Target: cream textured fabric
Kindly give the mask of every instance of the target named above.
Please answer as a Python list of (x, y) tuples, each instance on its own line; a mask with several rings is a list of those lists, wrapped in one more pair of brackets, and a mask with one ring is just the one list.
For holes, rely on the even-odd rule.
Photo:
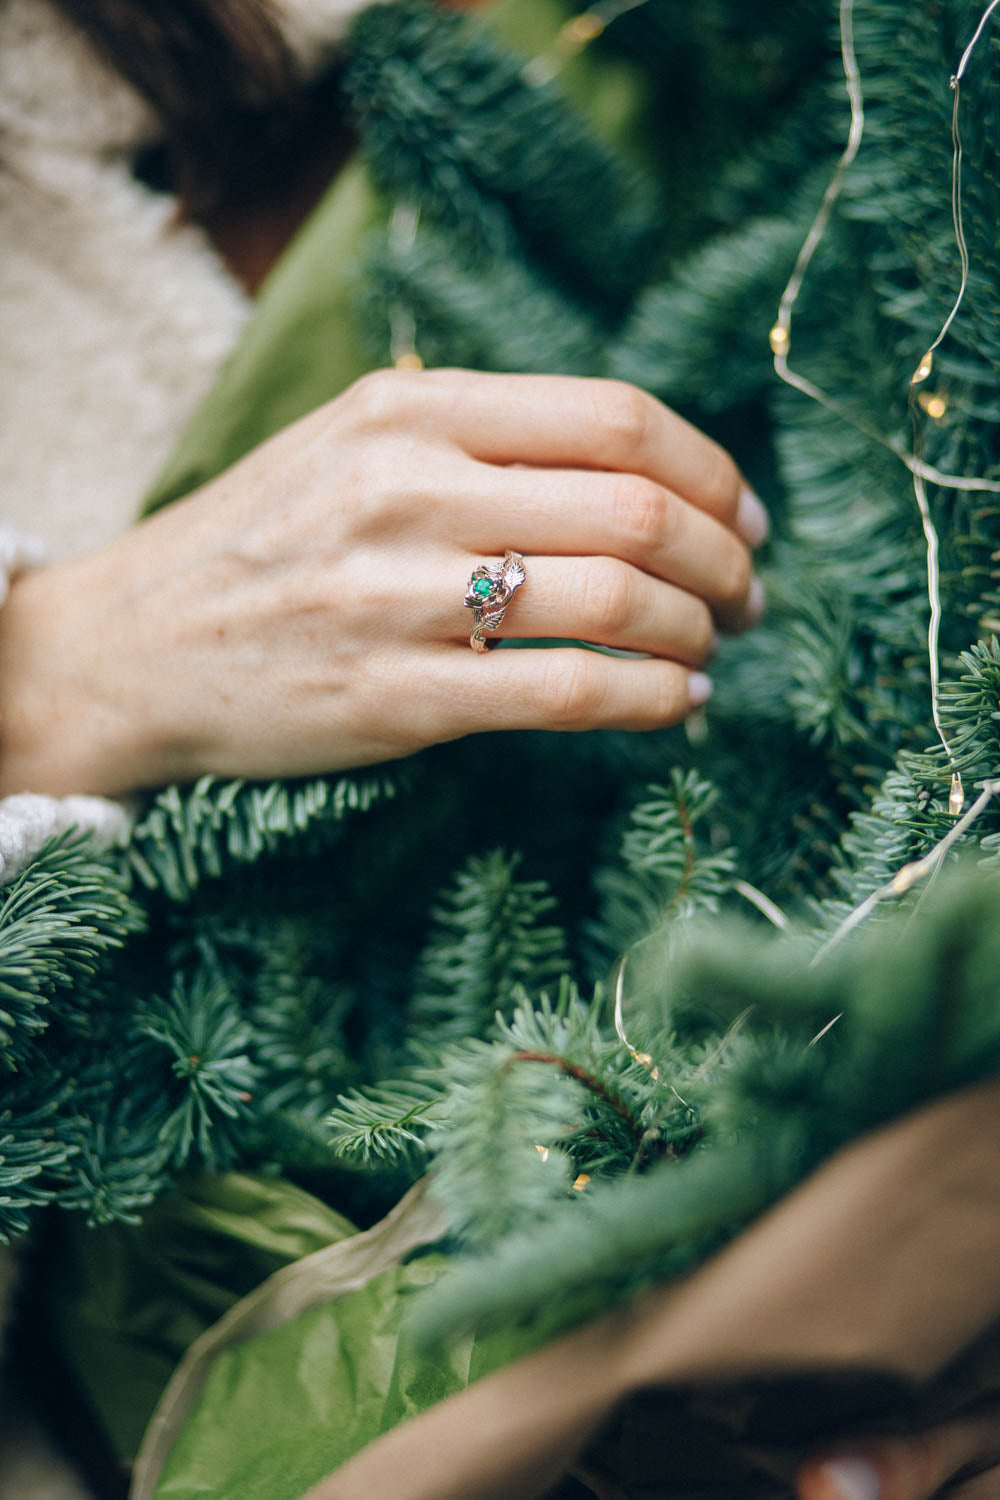
[(7, 600), (11, 582), (18, 574), (31, 568), (40, 566), (47, 560), (46, 547), (39, 537), (26, 533), (19, 532), (10, 527), (0, 523), (0, 606)]
[[(0, 468), (0, 602), (15, 571), (42, 562), (43, 548), (57, 560), (92, 550), (123, 530), (135, 516), (141, 497), (214, 378), (247, 318), (249, 303), (199, 229), (175, 224), (175, 200), (149, 192), (130, 175), (133, 152), (156, 135), (156, 122), (140, 98), (99, 60), (89, 45), (47, 0), (0, 0), (0, 417), (4, 432)], [(73, 825), (91, 830), (103, 844), (117, 840), (127, 828), (128, 814), (121, 805), (92, 797), (54, 798), (26, 793), (0, 801), (0, 885), (17, 875), (51, 836)]]
[(129, 811), (124, 804), (93, 796), (68, 796), (59, 798), (33, 793), (20, 793), (0, 799), (0, 885), (7, 883), (23, 870), (38, 853), (49, 838), (72, 828), (90, 832), (96, 845), (105, 848), (124, 838), (130, 825)]
[(107, 68), (47, 0), (0, 0), (0, 418), (6, 436), (0, 452), (0, 519), (41, 535), (57, 561), (94, 548), (124, 529), (190, 415), (211, 386), (247, 317), (249, 303), (199, 228), (177, 225), (175, 200), (146, 190), (130, 173), (134, 150), (155, 136), (155, 121), (133, 91)]
[(279, 13), (286, 38), (307, 71), (318, 67), (342, 39), (349, 23), (354, 16), (379, 0), (280, 0)]

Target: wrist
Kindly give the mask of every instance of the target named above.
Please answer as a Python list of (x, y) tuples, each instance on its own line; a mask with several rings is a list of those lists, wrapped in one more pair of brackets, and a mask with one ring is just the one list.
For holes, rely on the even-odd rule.
[(83, 793), (106, 797), (123, 795), (143, 785), (144, 737), (135, 705), (124, 706), (117, 692), (116, 660), (126, 643), (102, 625), (100, 563), (97, 556), (19, 575), (0, 613), (0, 797), (27, 791), (60, 796)]

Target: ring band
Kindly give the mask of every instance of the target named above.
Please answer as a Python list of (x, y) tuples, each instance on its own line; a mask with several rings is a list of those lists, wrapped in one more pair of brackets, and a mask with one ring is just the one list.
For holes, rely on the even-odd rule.
[(485, 653), (488, 649), (483, 632), (497, 630), (502, 622), (507, 608), (516, 590), (525, 582), (526, 576), (523, 557), (518, 553), (508, 549), (502, 562), (494, 566), (481, 564), (475, 568), (470, 578), (463, 604), (473, 610), (474, 628), (470, 637), (470, 644), (477, 653)]

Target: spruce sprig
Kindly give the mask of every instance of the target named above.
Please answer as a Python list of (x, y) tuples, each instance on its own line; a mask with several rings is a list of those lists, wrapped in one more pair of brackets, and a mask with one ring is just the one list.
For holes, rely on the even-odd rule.
[(217, 1169), (236, 1158), (242, 1122), (248, 1116), (259, 1074), (249, 1055), (252, 1033), (224, 979), (201, 969), (191, 978), (176, 974), (168, 997), (148, 1001), (137, 1015), (136, 1034), (144, 1041), (151, 1086), (162, 1101), (153, 1110), (160, 1114), (159, 1135), (172, 1165), (179, 1169), (193, 1162)]
[(485, 856), (471, 856), (432, 909), (433, 931), (417, 966), (410, 1018), (412, 1032), (420, 1036), (422, 1047), (433, 1047), (449, 1041), (483, 1034), (497, 1012), (507, 1010), (515, 993), (522, 988), (537, 991), (557, 981), (567, 966), (565, 935), (559, 926), (542, 921), (555, 908), (556, 901), (544, 881), (517, 879), (522, 857), (497, 850)]
[(109, 956), (145, 926), (145, 914), (129, 894), (129, 883), (112, 855), (103, 860), (94, 855), (89, 837), (70, 833), (51, 840), (41, 852), (5, 890), (0, 901), (0, 1070), (12, 1070), (25, 1060), (31, 1039), (50, 1025), (51, 1009), (60, 995), (95, 977)]

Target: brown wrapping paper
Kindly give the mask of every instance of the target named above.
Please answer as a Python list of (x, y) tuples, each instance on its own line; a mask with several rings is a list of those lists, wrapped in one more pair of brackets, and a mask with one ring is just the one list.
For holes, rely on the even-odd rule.
[(797, 1450), (855, 1426), (931, 1421), (1000, 1386), (1000, 1234), (1000, 1082), (993, 1081), (943, 1100), (845, 1149), (710, 1262), (678, 1284), (659, 1288), (474, 1385), (375, 1442), (309, 1492), (308, 1500), (583, 1500), (763, 1500), (786, 1495)]

